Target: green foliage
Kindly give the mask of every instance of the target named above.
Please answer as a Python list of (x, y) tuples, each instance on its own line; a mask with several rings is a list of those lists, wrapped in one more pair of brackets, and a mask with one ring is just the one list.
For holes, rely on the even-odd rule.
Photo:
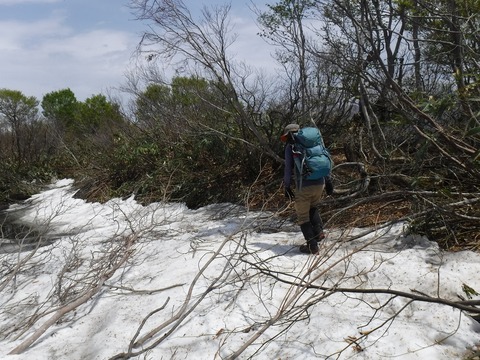
[(204, 79), (193, 77), (188, 78), (184, 77), (175, 77), (172, 81), (172, 97), (178, 105), (185, 108), (192, 106), (198, 106), (202, 101), (201, 96), (206, 94), (210, 91), (208, 82)]
[(111, 153), (106, 157), (107, 161), (105, 165), (112, 183), (111, 185), (115, 188), (121, 187), (125, 183), (129, 183), (133, 184), (141, 178), (151, 176), (157, 169), (157, 164), (161, 161), (161, 157), (159, 144), (152, 142), (149, 138), (143, 137), (133, 138), (128, 138), (124, 136), (118, 136), (115, 140)]
[[(264, 26), (269, 29), (270, 34), (271, 36), (274, 32), (281, 31), (282, 26), (283, 27), (289, 28), (289, 24), (291, 24), (292, 20), (298, 17), (302, 18), (307, 17), (309, 13), (308, 10), (315, 7), (315, 1), (309, 0), (281, 0), (274, 4), (267, 4), (269, 11), (260, 15), (259, 19)], [(263, 35), (269, 37), (268, 33), (264, 32)]]
[(430, 114), (436, 118), (441, 119), (445, 113), (451, 113), (457, 106), (458, 102), (458, 98), (453, 94), (447, 94), (443, 94), (439, 97), (430, 96), (426, 102), (422, 103), (423, 111)]
[(163, 114), (167, 112), (165, 109), (170, 103), (171, 92), (168, 86), (157, 84), (149, 84), (143, 93), (140, 94), (136, 99), (136, 121), (142, 126), (153, 128)]
[(104, 95), (98, 94), (86, 99), (85, 102), (78, 103), (78, 107), (75, 126), (80, 132), (87, 133), (92, 133), (103, 127), (107, 127), (113, 124), (122, 122), (123, 118), (120, 112), (118, 105), (107, 100), (107, 99)]
[(5, 89), (0, 89), (0, 115), (3, 115), (4, 119), (14, 127), (18, 124), (29, 122), (36, 119), (37, 112), (38, 100), (34, 97), (27, 97), (20, 91)]
[[(116, 196), (125, 196), (135, 192), (138, 199), (145, 202), (163, 199), (165, 196), (174, 201), (183, 201), (193, 208), (215, 201), (238, 201), (241, 193), (225, 191), (225, 188), (242, 182), (244, 178), (237, 173), (241, 170), (240, 164), (245, 160), (243, 155), (244, 147), (238, 145), (240, 136), (238, 127), (228, 112), (223, 111), (221, 107), (223, 99), (217, 88), (204, 79), (179, 77), (173, 79), (170, 87), (158, 84), (150, 84), (136, 100), (137, 127), (129, 126), (127, 131), (117, 134), (111, 147), (96, 156), (95, 164), (104, 170), (103, 178)], [(225, 181), (231, 175), (231, 180)]]
[(38, 100), (34, 97), (28, 97), (19, 91), (4, 89), (0, 89), (0, 126), (2, 122), (6, 130), (2, 136), (6, 141), (0, 145), (3, 156), (8, 160), (15, 161), (19, 168), (33, 157), (34, 157), (36, 149), (34, 145), (36, 141), (36, 137), (32, 130), (38, 120), (37, 113)]
[(44, 95), (41, 105), (43, 109), (43, 115), (57, 127), (57, 130), (72, 130), (75, 123), (75, 119), (77, 115), (79, 104), (73, 92), (69, 89), (62, 89), (64, 90), (55, 91)]
[(480, 295), (476, 290), (464, 283), (462, 285), (462, 289), (465, 294), (466, 295), (468, 299), (472, 299), (475, 295), (476, 296)]
[[(22, 139), (32, 139), (37, 157), (26, 163), (18, 162), (15, 171), (11, 171), (15, 158), (5, 151), (0, 154), (4, 175), (0, 180), (0, 189), (5, 199), (24, 181), (51, 179), (55, 175), (93, 180), (87, 183), (93, 188), (83, 193), (92, 200), (104, 200), (111, 196), (127, 196), (134, 193), (140, 201), (148, 202), (167, 198), (173, 200), (187, 202), (190, 207), (197, 207), (215, 201), (239, 201), (241, 191), (229, 191), (230, 186), (240, 189), (245, 178), (239, 175), (244, 157), (245, 147), (239, 146), (240, 130), (231, 113), (224, 110), (223, 95), (216, 85), (204, 79), (192, 78), (174, 78), (171, 86), (152, 84), (136, 100), (137, 122), (126, 123), (118, 106), (101, 95), (95, 95), (82, 102), (77, 101), (73, 93), (69, 88), (44, 95), (42, 103), (45, 122), (31, 121), (28, 128), (23, 127)], [(24, 96), (20, 93), (4, 90), (2, 94), (6, 104), (15, 103), (28, 104), (35, 114), (37, 102)], [(1, 145), (9, 144), (8, 137), (14, 132), (10, 131), (0, 133)], [(35, 144), (40, 140), (46, 140), (42, 143)], [(56, 131), (48, 131), (50, 126)]]
[(469, 129), (465, 135), (466, 137), (475, 136), (479, 134), (480, 134), (480, 126), (476, 126), (478, 127), (474, 127), (470, 129)]
[(0, 162), (0, 208), (2, 204), (25, 199), (30, 196), (38, 192), (43, 185), (50, 183), (55, 176), (54, 170), (47, 164), (41, 162), (35, 163), (25, 164), (19, 168), (18, 164), (10, 159), (4, 160)]

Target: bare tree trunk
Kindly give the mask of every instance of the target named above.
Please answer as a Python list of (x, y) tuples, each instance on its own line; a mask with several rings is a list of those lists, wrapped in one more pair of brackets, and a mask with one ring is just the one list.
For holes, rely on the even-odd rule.
[(421, 54), (419, 36), (419, 24), (416, 18), (418, 9), (418, 0), (414, 0), (414, 17), (412, 21), (412, 33), (414, 52), (414, 70), (415, 86), (417, 91), (419, 92), (423, 91), (423, 85), (421, 71)]

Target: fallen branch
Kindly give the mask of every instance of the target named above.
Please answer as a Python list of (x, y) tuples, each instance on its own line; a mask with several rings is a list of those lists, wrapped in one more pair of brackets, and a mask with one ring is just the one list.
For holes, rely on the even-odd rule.
[(115, 273), (128, 259), (133, 252), (131, 248), (136, 237), (134, 236), (130, 236), (126, 238), (124, 245), (124, 254), (117, 262), (112, 265), (110, 269), (102, 274), (97, 281), (94, 287), (86, 291), (75, 300), (60, 308), (41, 326), (28, 338), (19, 345), (9, 352), (9, 355), (15, 355), (20, 354), (30, 347), (39, 338), (44, 334), (49, 327), (53, 325), (67, 313), (75, 309), (86, 302), (99, 292), (107, 280), (111, 278)]

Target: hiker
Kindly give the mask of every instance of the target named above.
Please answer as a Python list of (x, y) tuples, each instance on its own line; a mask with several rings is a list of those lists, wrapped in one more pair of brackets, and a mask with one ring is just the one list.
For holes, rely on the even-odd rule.
[[(284, 128), (284, 132), (281, 137), (282, 142), (286, 143), (285, 148), (285, 157), (284, 180), (285, 195), (287, 199), (295, 200), (295, 209), (297, 216), (297, 222), (300, 226), (301, 230), (306, 241), (306, 244), (301, 245), (299, 249), (301, 253), (310, 254), (317, 254), (319, 250), (318, 244), (325, 236), (323, 229), (323, 224), (317, 207), (321, 200), (324, 187), (328, 195), (333, 195), (333, 184), (329, 175), (315, 179), (306, 179), (300, 174), (294, 161), (295, 143), (295, 136), (301, 128), (298, 124), (290, 124)], [(292, 189), (292, 174), (295, 174), (296, 193)]]

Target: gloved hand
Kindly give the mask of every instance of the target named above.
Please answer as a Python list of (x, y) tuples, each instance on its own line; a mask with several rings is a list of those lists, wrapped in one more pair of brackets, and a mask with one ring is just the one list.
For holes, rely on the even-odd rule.
[(295, 199), (295, 195), (291, 188), (292, 187), (286, 187), (285, 190), (285, 197), (291, 201), (293, 201)]
[(325, 190), (327, 195), (332, 195), (334, 191), (334, 187), (330, 177), (326, 177), (325, 180)]

